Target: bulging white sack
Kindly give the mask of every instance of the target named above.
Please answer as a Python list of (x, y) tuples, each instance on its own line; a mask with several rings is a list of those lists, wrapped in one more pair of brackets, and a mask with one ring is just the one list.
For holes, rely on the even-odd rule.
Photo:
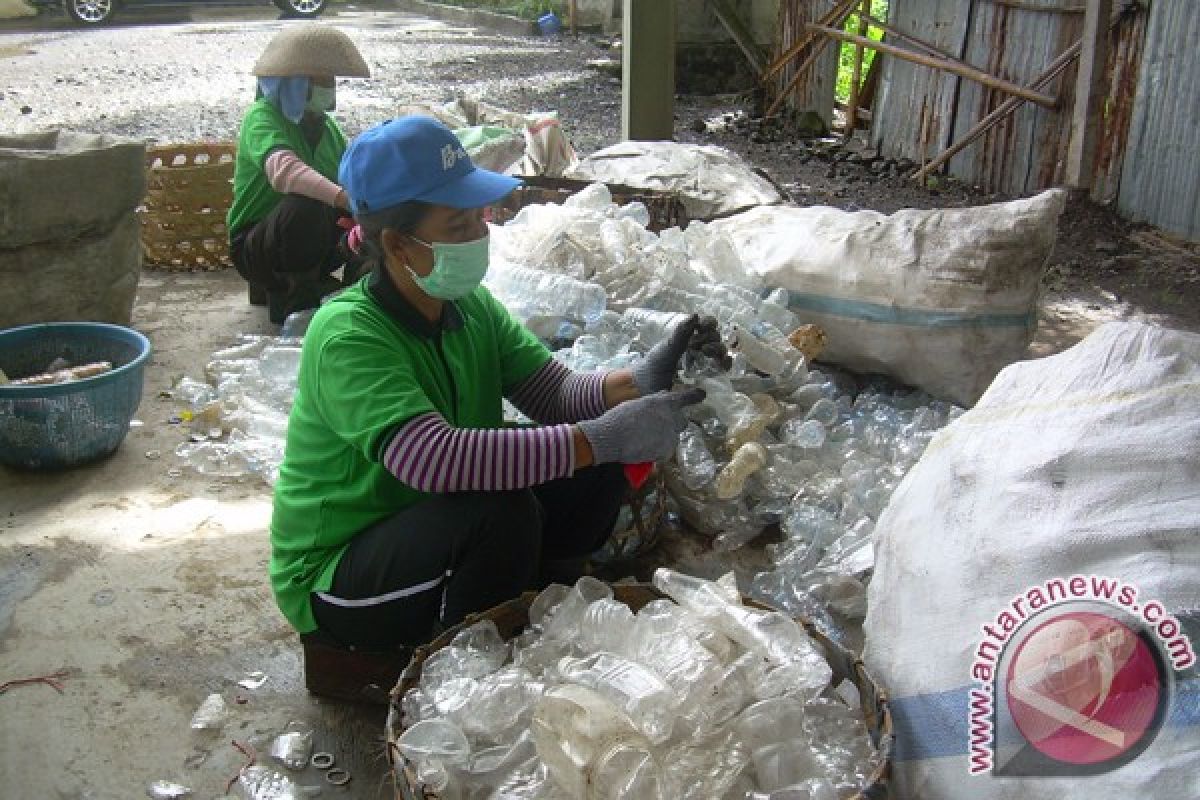
[(1055, 241), (1057, 220), (1065, 205), (1065, 191), (1051, 190), (1030, 198), (974, 208), (931, 210), (903, 210), (890, 215), (869, 211), (847, 212), (828, 207), (763, 206), (711, 224), (714, 230), (731, 238), (746, 270), (764, 285), (788, 288), (793, 310), (805, 321), (815, 323), (827, 331), (829, 344), (823, 359), (862, 372), (882, 373), (964, 406), (972, 405), (1000, 369), (1023, 356), (1036, 330), (1036, 309), (1041, 279)]
[(864, 661), (892, 698), (896, 724), (898, 797), (937, 800), (1076, 800), (1200, 798), (1200, 687), (1194, 655), (1200, 632), (1200, 336), (1136, 323), (1109, 323), (1063, 354), (1006, 367), (972, 410), (935, 436), (923, 456), (898, 487), (875, 530), (876, 566), (869, 593)]
[(736, 154), (717, 146), (648, 141), (627, 141), (603, 149), (584, 158), (564, 171), (562, 177), (678, 193), (689, 219), (708, 219), (756, 206), (779, 203), (785, 200), (776, 188)]

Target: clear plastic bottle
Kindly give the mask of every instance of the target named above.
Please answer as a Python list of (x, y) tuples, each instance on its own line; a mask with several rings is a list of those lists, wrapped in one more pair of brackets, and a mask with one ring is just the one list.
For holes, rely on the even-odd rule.
[(737, 449), (730, 461), (717, 476), (715, 483), (715, 495), (721, 499), (730, 499), (738, 496), (744, 491), (746, 480), (754, 473), (766, 466), (769, 457), (765, 448), (757, 442), (747, 442)]
[(839, 411), (835, 403), (826, 397), (816, 401), (806, 414), (805, 420), (816, 420), (827, 427), (831, 427), (836, 424), (839, 416)]
[(826, 427), (822, 422), (816, 419), (790, 419), (780, 427), (780, 437), (783, 442), (802, 449), (813, 450), (821, 448), (824, 444), (828, 435)]
[(620, 328), (637, 339), (645, 350), (666, 339), (670, 332), (681, 322), (688, 317), (685, 313), (670, 311), (659, 311), (642, 308), (629, 308), (621, 313)]
[(690, 490), (695, 491), (710, 485), (717, 473), (717, 463), (706, 445), (702, 432), (698, 426), (690, 422), (686, 429), (680, 433), (676, 456), (683, 483)]
[(300, 770), (305, 768), (308, 764), (312, 749), (313, 730), (301, 722), (290, 722), (284, 732), (276, 737), (271, 743), (269, 754), (289, 770)]
[(787, 353), (769, 343), (762, 341), (752, 333), (739, 325), (734, 324), (732, 333), (731, 344), (733, 348), (745, 356), (750, 366), (757, 370), (770, 376), (779, 375), (788, 367)]
[(655, 672), (636, 662), (613, 653), (599, 652), (580, 658), (566, 657), (559, 662), (558, 672), (565, 680), (592, 689), (621, 709), (652, 742), (661, 743), (670, 737), (679, 700), (672, 688)]
[(595, 691), (576, 684), (564, 684), (547, 691), (536, 708), (531, 727), (537, 751), (555, 782), (573, 800), (617, 800), (621, 798), (638, 798), (642, 800), (671, 800), (665, 789), (663, 770), (655, 757), (652, 745), (617, 707)]
[(582, 281), (565, 274), (506, 264), (490, 270), (486, 281), (489, 288), (518, 318), (525, 319), (535, 316), (557, 316), (566, 319), (590, 322), (599, 319), (605, 310), (607, 302), (607, 293), (601, 285)]
[(759, 308), (759, 320), (771, 325), (781, 331), (792, 331), (798, 326), (798, 320), (796, 316), (789, 308), (790, 297), (787, 289), (779, 288), (770, 292), (764, 299)]
[[(423, 774), (428, 782), (443, 784), (437, 788), (443, 791), (451, 776), (446, 768), (465, 764), (470, 756), (471, 749), (466, 737), (459, 727), (443, 719), (432, 719), (422, 721), (404, 731), (397, 740), (397, 748), (414, 766), (419, 775)], [(445, 776), (444, 782), (440, 776)]]
[(588, 606), (594, 601), (613, 598), (612, 589), (609, 585), (590, 576), (584, 576), (578, 580), (572, 588), (560, 594), (557, 590), (551, 596), (551, 600), (555, 596), (562, 597), (558, 602), (538, 604), (539, 600), (552, 589), (548, 588), (533, 602), (538, 608), (531, 607), (530, 615), (531, 621), (538, 619), (542, 625), (546, 638), (572, 641), (577, 639), (581, 622)]
[(767, 393), (756, 393), (749, 396), (756, 409), (756, 415), (741, 418), (735, 425), (730, 428), (727, 440), (727, 446), (731, 452), (735, 452), (745, 444), (758, 441), (763, 434), (777, 419), (781, 412), (781, 408), (776, 400)]
[(243, 769), (238, 775), (238, 786), (241, 796), (249, 800), (300, 800), (304, 796), (297, 785), (286, 775), (259, 765), (251, 765)]

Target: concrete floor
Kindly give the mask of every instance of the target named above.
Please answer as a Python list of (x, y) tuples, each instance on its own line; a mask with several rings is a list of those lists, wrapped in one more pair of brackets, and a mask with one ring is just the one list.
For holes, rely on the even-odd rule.
[[(262, 310), (246, 305), (244, 283), (232, 270), (197, 274), (143, 273), (132, 325), (150, 337), (154, 350), (136, 426), (113, 457), (91, 466), (49, 475), (0, 471), (0, 682), (67, 669), (62, 695), (46, 684), (14, 687), (0, 697), (0, 798), (142, 798), (149, 783), (164, 778), (194, 788), (197, 799), (219, 797), (244, 760), (230, 740), (264, 742), (295, 719), (313, 726), (318, 749), (330, 750), (354, 777), (345, 788), (324, 786), (322, 797), (369, 798), (393, 796), (379, 785), (387, 770), (383, 756), (384, 710), (323, 703), (305, 692), (298, 641), (277, 609), (265, 580), (270, 491), (260, 480), (213, 480), (190, 474), (168, 476), (187, 431), (166, 421), (179, 410), (174, 400), (159, 395), (185, 373), (199, 379), (210, 353), (230, 343), (237, 332), (273, 332)], [(189, 730), (190, 717), (211, 692), (221, 692), (232, 711), (223, 731), (199, 734)], [(260, 689), (244, 690), (236, 684), (257, 669), (270, 676)], [(323, 785), (322, 775), (311, 768), (297, 777), (304, 784)]]
[[(238, 332), (275, 333), (263, 310), (246, 305), (244, 283), (231, 269), (207, 273), (142, 272), (132, 325), (150, 337), (154, 350), (135, 427), (114, 456), (98, 464), (61, 473), (31, 474), (0, 470), (0, 681), (67, 670), (62, 695), (47, 685), (20, 686), (0, 696), (0, 798), (139, 798), (150, 782), (164, 778), (190, 786), (198, 798), (219, 797), (244, 760), (230, 740), (264, 743), (294, 719), (314, 727), (318, 749), (331, 750), (354, 777), (346, 788), (324, 786), (322, 797), (392, 797), (382, 747), (384, 710), (320, 702), (305, 692), (298, 640), (278, 611), (266, 583), (270, 489), (259, 480), (209, 479), (186, 472), (174, 478), (175, 448), (186, 439), (187, 429), (167, 422), (181, 407), (164, 393), (183, 375), (200, 378), (212, 352), (232, 343)], [(1095, 320), (1050, 309), (1033, 352), (1054, 352), (1076, 340)], [(193, 733), (188, 724), (199, 703), (211, 692), (221, 692), (232, 712), (221, 732)], [(261, 688), (247, 691), (236, 684), (257, 669), (270, 676)], [(311, 768), (297, 777), (305, 784), (322, 785), (322, 775)]]

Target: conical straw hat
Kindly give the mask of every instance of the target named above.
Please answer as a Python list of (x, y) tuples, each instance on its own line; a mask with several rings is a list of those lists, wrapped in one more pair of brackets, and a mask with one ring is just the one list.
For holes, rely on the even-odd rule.
[(369, 77), (369, 68), (351, 39), (343, 32), (335, 28), (315, 23), (298, 23), (285, 28), (270, 41), (252, 69), (252, 75), (260, 77), (319, 76)]

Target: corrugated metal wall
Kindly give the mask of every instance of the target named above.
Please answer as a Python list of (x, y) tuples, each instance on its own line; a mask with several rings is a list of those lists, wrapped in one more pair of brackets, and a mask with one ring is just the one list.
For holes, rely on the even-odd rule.
[[(1076, 11), (1080, 6), (1076, 0), (1025, 0), (1019, 8), (988, 0), (894, 0), (890, 14), (892, 26), (938, 46), (944, 52), (1011, 82), (1029, 86), (1050, 62), (1080, 37), (1084, 15)], [(886, 58), (880, 102), (873, 117), (872, 138), (885, 154), (924, 163), (961, 136), (1009, 96), (980, 84), (895, 58)], [(1050, 185), (1061, 177), (1069, 134), (1075, 70), (1071, 68), (1045, 92), (1060, 97), (1059, 110), (1048, 110), (1028, 102), (950, 162), (950, 172), (965, 182), (993, 191), (1023, 193)]]
[[(1022, 0), (1020, 8), (992, 0), (893, 0), (890, 15), (893, 26), (937, 45), (943, 51), (998, 76), (1023, 85), (1030, 85), (1059, 54), (1078, 40), (1083, 28), (1082, 0)], [(970, 81), (893, 58), (885, 58), (883, 81), (873, 120), (872, 140), (885, 154), (921, 162), (931, 159), (1009, 97), (1005, 94)], [(1044, 91), (1059, 98), (1058, 109), (1048, 110), (1027, 102), (949, 162), (949, 171), (959, 179), (990, 191), (1023, 194), (1061, 183), (1070, 134), (1076, 70), (1073, 64)], [(1117, 198), (1149, 16), (1143, 10), (1127, 18), (1110, 33), (1107, 68), (1110, 88), (1100, 140), (1093, 197), (1103, 203)], [(1157, 15), (1169, 5), (1185, 16), (1184, 8), (1196, 0), (1156, 0)], [(1197, 31), (1179, 31), (1172, 47)]]
[[(909, 158), (922, 163), (949, 145), (954, 113), (955, 92), (959, 79), (953, 75), (884, 55), (879, 93), (873, 112), (872, 138), (886, 155)], [(966, 45), (967, 28), (970, 15), (969, 4), (958, 0), (892, 0), (889, 9), (890, 24), (897, 29), (926, 41), (945, 54), (959, 57)]]
[(1148, 221), (1174, 232), (1200, 240), (1200, 5), (1194, 0), (1156, 0), (1151, 9), (1146, 34), (1145, 48), (1125, 156), (1118, 201), (1121, 212), (1134, 219)]

